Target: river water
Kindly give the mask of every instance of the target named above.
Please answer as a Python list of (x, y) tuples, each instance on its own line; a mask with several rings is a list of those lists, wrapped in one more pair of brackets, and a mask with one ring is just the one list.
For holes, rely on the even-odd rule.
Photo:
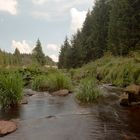
[(119, 93), (103, 88), (102, 89), (104, 92), (104, 96), (99, 102), (92, 105), (79, 105), (75, 100), (73, 94), (66, 97), (56, 97), (52, 96), (47, 93), (39, 93), (29, 98), (29, 102), (27, 105), (23, 105), (16, 109), (5, 112), (0, 111), (0, 119), (15, 119), (18, 123), (18, 130), (15, 132), (4, 137), (0, 138), (2, 140), (136, 140), (140, 139), (140, 107), (138, 106), (126, 108), (119, 106)]

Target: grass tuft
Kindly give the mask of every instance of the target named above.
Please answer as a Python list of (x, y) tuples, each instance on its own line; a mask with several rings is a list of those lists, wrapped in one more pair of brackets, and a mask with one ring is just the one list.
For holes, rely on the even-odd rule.
[(41, 76), (39, 76), (34, 79), (32, 83), (32, 89), (39, 91), (56, 91), (62, 89), (66, 89), (70, 90), (71, 88), (71, 82), (70, 78), (69, 78), (65, 75), (61, 73), (57, 72), (52, 74)]
[(94, 80), (90, 78), (86, 78), (82, 80), (81, 80), (78, 90), (76, 94), (76, 98), (80, 101), (86, 103), (91, 103), (95, 101), (98, 97), (100, 97), (101, 94), (98, 88), (95, 83), (95, 80)]
[(22, 98), (23, 94), (22, 95), (23, 87), (23, 81), (20, 75), (16, 73), (10, 73), (6, 75), (0, 75), (0, 103), (1, 107), (5, 109), (6, 108), (10, 108), (18, 104)]

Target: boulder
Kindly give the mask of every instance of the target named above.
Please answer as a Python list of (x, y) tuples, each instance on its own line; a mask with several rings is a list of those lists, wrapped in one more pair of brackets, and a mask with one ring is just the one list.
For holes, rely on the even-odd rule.
[(69, 90), (65, 89), (57, 91), (51, 93), (52, 95), (57, 96), (65, 96), (69, 95)]
[(129, 94), (129, 93), (134, 94), (139, 94), (140, 92), (140, 85), (138, 85), (132, 84), (134, 85), (130, 85), (125, 88), (124, 91), (125, 92)]
[(138, 85), (133, 85), (135, 84), (128, 86), (124, 89), (124, 91), (127, 95), (128, 93), (128, 99), (130, 105), (132, 102), (140, 102), (140, 86)]
[(32, 96), (36, 94), (36, 92), (35, 92), (30, 89), (24, 89), (24, 96)]
[(11, 121), (0, 121), (0, 136), (3, 136), (11, 133), (15, 131), (16, 131), (17, 127), (16, 123), (15, 123)]
[(23, 97), (23, 98), (20, 103), (21, 104), (28, 104), (28, 102), (27, 97)]

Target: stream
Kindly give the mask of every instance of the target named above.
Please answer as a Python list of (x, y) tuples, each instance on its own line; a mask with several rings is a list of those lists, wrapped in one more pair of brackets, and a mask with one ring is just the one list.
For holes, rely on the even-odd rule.
[(75, 101), (73, 93), (65, 97), (60, 97), (52, 96), (47, 93), (37, 93), (29, 98), (29, 102), (27, 105), (23, 105), (18, 108), (4, 112), (0, 111), (0, 119), (15, 119), (18, 123), (18, 130), (15, 132), (4, 137), (0, 138), (2, 140), (136, 140), (140, 139), (140, 106), (130, 107), (126, 108), (119, 105), (119, 97), (120, 93), (114, 90), (110, 90), (104, 87), (101, 87), (105, 95), (101, 98), (99, 102), (92, 105), (80, 105)]

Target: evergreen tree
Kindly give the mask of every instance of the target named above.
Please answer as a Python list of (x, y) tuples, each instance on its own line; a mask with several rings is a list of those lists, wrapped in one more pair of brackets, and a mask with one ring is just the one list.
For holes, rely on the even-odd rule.
[(88, 62), (93, 61), (103, 56), (106, 51), (110, 51), (113, 55), (126, 55), (131, 51), (140, 50), (140, 7), (140, 0), (96, 0), (95, 4), (91, 12), (90, 11), (88, 12), (84, 23), (82, 29), (72, 36), (71, 43), (72, 44), (68, 44), (67, 38), (63, 43), (61, 50), (59, 57), (59, 67), (62, 68), (74, 68), (79, 67)]
[[(21, 65), (21, 56), (20, 51), (16, 48), (14, 53), (15, 59), (15, 64), (19, 65), (20, 63)], [(12, 61), (10, 59), (10, 64), (12, 64)], [(9, 55), (9, 57), (10, 57), (10, 56)]]
[(61, 49), (59, 57), (59, 61), (58, 66), (60, 68), (68, 68), (69, 66), (69, 58), (68, 58), (71, 47), (69, 43), (68, 39), (66, 36), (64, 43), (61, 47)]
[(43, 52), (40, 40), (38, 38), (36, 45), (36, 46), (33, 50), (32, 54), (34, 58), (37, 63), (43, 66), (44, 64), (45, 66), (46, 61), (45, 56)]
[(139, 9), (136, 5), (136, 2), (140, 7), (140, 3), (136, 0), (133, 1), (129, 0), (122, 0), (120, 1), (116, 0), (112, 0), (111, 3), (110, 21), (109, 26), (109, 33), (108, 42), (109, 50), (111, 50), (112, 51), (114, 55), (125, 55), (129, 53), (131, 51), (136, 49), (136, 46), (140, 39), (140, 28), (139, 24), (140, 18), (139, 20), (140, 8)]
[(93, 15), (92, 31), (91, 38), (91, 42), (93, 42), (94, 46), (93, 46), (94, 48), (92, 52), (94, 55), (93, 54), (93, 59), (96, 59), (102, 57), (104, 53), (107, 49), (108, 30), (109, 17), (110, 7), (110, 2), (107, 0), (100, 0), (96, 1), (96, 2), (91, 14)]

